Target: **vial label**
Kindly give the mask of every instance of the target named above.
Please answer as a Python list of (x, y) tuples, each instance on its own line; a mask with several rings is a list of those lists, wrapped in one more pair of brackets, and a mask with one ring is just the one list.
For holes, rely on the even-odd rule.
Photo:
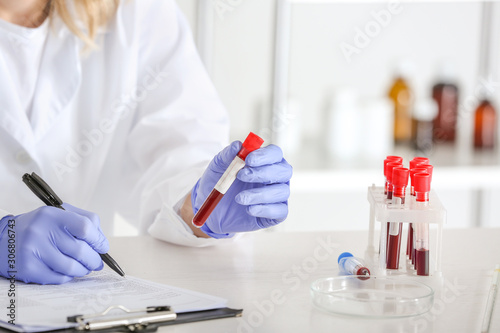
[(221, 177), (217, 183), (214, 188), (222, 194), (225, 194), (229, 188), (236, 178), (238, 171), (242, 169), (245, 165), (245, 163), (240, 157), (236, 156), (231, 163), (227, 169)]

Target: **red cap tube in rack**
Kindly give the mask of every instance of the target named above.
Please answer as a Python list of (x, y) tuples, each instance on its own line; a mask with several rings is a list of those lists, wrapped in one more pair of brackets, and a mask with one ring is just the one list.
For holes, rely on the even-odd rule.
[(399, 162), (390, 162), (388, 163), (387, 164), (387, 199), (392, 199), (393, 188), (392, 185), (393, 169), (399, 167), (403, 167), (403, 164)]
[(245, 165), (245, 159), (249, 153), (261, 147), (264, 141), (264, 140), (255, 134), (251, 132), (244, 141), (240, 150), (229, 166), (218, 181), (209, 195), (200, 208), (194, 216), (192, 221), (193, 225), (199, 228), (202, 227), (210, 215), (234, 181), (239, 170), (241, 170)]
[[(429, 224), (424, 222), (415, 223), (415, 230), (414, 234), (415, 242), (415, 267), (418, 275), (425, 276), (429, 276)], [(431, 181), (431, 175), (428, 173), (418, 173), (414, 174), (416, 202), (426, 204), (429, 200), (429, 196)]]
[(385, 160), (384, 161), (384, 176), (385, 180), (384, 195), (387, 195), (388, 189), (388, 184), (387, 177), (388, 179), (387, 173), (388, 175), (387, 168), (387, 164), (390, 162), (398, 162), (402, 164), (403, 162), (403, 158), (399, 156), (387, 156)]
[(415, 157), (414, 159), (409, 162), (410, 176), (410, 193), (413, 197), (414, 193), (414, 186), (412, 177), (411, 170), (416, 168), (419, 164), (429, 164), (430, 162), (429, 158), (423, 157)]
[[(398, 269), (399, 267), (400, 252), (402, 232), (402, 223), (390, 221), (388, 231), (386, 261), (387, 269)], [(406, 187), (408, 183), (409, 171), (407, 168), (399, 167), (394, 167), (392, 176), (393, 194), (393, 204), (397, 203), (398, 200), (403, 206), (405, 202)]]

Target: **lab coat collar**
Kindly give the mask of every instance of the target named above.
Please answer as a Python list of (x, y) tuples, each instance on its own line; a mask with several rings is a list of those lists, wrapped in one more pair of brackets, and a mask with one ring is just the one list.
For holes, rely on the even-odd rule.
[[(77, 92), (81, 82), (81, 74), (80, 55), (82, 44), (76, 36), (72, 35), (62, 21), (54, 16), (47, 38), (42, 57), (39, 75), (32, 103), (31, 120), (27, 117), (26, 110), (22, 109), (18, 100), (14, 97), (19, 94), (13, 91), (15, 85), (9, 84), (9, 79), (5, 77), (0, 81), (0, 97), (2, 112), (0, 119), (0, 126), (22, 146), (29, 152), (51, 127), (55, 118), (68, 107)], [(3, 60), (0, 54), (0, 73), (7, 73), (6, 69), (8, 65)], [(64, 33), (56, 33), (64, 30), (68, 31)]]
[(34, 134), (36, 140), (41, 139), (50, 128), (56, 116), (57, 116), (67, 108), (76, 94), (80, 85), (82, 77), (80, 55), (83, 47), (82, 43), (77, 37), (70, 33), (68, 29), (64, 24), (61, 19), (55, 16), (53, 24), (54, 31), (62, 31), (65, 33), (50, 33), (47, 39), (43, 56), (41, 63), (36, 90), (33, 100), (31, 114), (31, 124)]

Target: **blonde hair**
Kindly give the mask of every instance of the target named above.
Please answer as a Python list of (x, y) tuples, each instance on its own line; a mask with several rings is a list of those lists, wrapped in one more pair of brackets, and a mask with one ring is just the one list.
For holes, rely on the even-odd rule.
[[(116, 11), (120, 0), (72, 0), (74, 4), (74, 11), (77, 17), (74, 16), (69, 8), (66, 0), (51, 0), (49, 3), (49, 11), (52, 16), (55, 13), (60, 16), (69, 29), (77, 36), (83, 40), (88, 47), (95, 46), (94, 40), (99, 27), (107, 24)], [(83, 24), (86, 32), (75, 23), (79, 19)]]

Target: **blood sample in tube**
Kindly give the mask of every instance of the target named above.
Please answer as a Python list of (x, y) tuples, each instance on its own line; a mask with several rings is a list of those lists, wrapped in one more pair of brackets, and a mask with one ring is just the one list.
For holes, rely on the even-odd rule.
[[(402, 223), (390, 221), (389, 226), (387, 247), (387, 269), (399, 269), (399, 263), (402, 232)], [(408, 183), (409, 170), (406, 168), (398, 167), (393, 169), (392, 181), (393, 187), (393, 204), (395, 204), (399, 201), (401, 205), (405, 204), (406, 187)]]
[[(415, 267), (418, 275), (426, 276), (429, 275), (429, 224), (424, 221), (421, 221), (415, 224)], [(431, 175), (428, 173), (418, 173), (414, 175), (416, 200), (419, 205), (427, 205), (429, 201), (429, 195), (431, 180)]]
[(229, 166), (218, 181), (209, 195), (193, 218), (192, 224), (199, 228), (203, 226), (206, 221), (219, 202), (227, 191), (236, 178), (237, 173), (245, 166), (245, 159), (249, 153), (261, 147), (264, 140), (258, 136), (251, 132), (244, 141), (240, 150)]
[[(392, 177), (393, 173), (393, 169), (399, 167), (403, 167), (403, 164), (399, 162), (388, 162), (387, 165), (387, 199), (392, 200), (393, 192)], [(389, 235), (389, 229), (390, 223), (387, 223), (387, 233), (386, 244), (387, 244)], [(386, 245), (386, 250), (387, 248), (387, 246)]]
[[(407, 255), (410, 260), (412, 260), (414, 252), (414, 235), (413, 237), (414, 229), (414, 224), (410, 222), (408, 230), (407, 249)], [(427, 169), (419, 166), (417, 166), (410, 169), (410, 180), (411, 184), (415, 183), (413, 178), (415, 173), (423, 172), (427, 172)], [(415, 196), (414, 188), (412, 184), (411, 188), (412, 193), (410, 195)]]
[(370, 270), (366, 266), (360, 258), (354, 257), (350, 252), (343, 252), (338, 258), (339, 269), (341, 274), (348, 275), (357, 275), (361, 276), (360, 279), (368, 279), (370, 275)]

